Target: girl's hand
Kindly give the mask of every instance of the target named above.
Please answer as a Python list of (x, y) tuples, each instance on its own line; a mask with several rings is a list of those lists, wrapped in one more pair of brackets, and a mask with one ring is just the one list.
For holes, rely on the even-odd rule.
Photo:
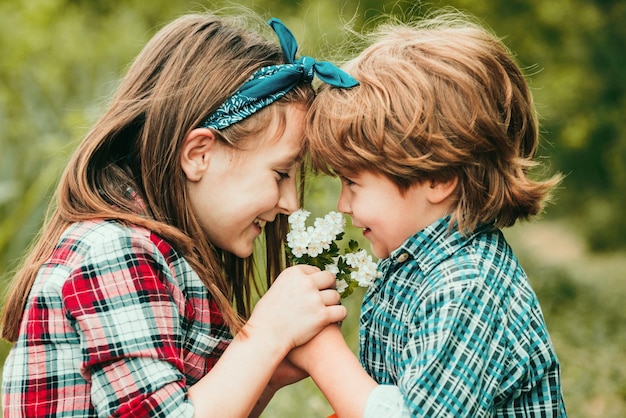
[(258, 302), (249, 320), (244, 328), (252, 330), (257, 335), (262, 333), (282, 345), (286, 352), (307, 342), (328, 324), (339, 322), (346, 318), (347, 312), (345, 307), (339, 305), (340, 297), (338, 292), (334, 289), (335, 279), (333, 274), (308, 265), (296, 265), (286, 269), (281, 273), (265, 295)]

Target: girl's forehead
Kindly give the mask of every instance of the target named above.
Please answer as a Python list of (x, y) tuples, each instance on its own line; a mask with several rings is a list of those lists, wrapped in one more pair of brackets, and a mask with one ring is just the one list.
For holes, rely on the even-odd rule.
[(280, 117), (274, 117), (266, 126), (258, 132), (250, 135), (242, 141), (238, 150), (233, 150), (245, 158), (250, 158), (257, 154), (265, 154), (268, 159), (273, 161), (277, 164), (288, 165), (292, 165), (303, 160), (307, 150), (307, 142), (304, 136), (303, 118), (306, 110), (302, 110), (298, 113), (287, 113), (284, 118)]

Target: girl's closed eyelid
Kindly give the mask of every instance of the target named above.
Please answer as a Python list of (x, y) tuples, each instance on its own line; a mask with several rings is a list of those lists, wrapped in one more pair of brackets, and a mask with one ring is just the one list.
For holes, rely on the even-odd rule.
[(297, 163), (295, 163), (288, 166), (274, 169), (275, 173), (277, 173), (281, 181), (282, 180), (291, 178), (296, 175), (297, 171)]

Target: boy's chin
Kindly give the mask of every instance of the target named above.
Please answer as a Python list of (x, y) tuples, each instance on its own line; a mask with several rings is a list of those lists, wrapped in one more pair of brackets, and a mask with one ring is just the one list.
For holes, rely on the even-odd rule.
[(389, 257), (389, 252), (383, 249), (377, 247), (371, 243), (370, 244), (370, 251), (373, 255), (379, 259), (384, 259)]

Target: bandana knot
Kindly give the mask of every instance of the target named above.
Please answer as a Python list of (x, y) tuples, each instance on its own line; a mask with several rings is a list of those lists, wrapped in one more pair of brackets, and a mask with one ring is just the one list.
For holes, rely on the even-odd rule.
[(279, 19), (273, 18), (268, 21), (278, 38), (287, 63), (263, 67), (258, 70), (230, 97), (211, 114), (200, 127), (206, 128), (223, 129), (246, 118), (277, 100), (303, 81), (307, 83), (311, 83), (315, 75), (322, 81), (336, 87), (349, 88), (360, 84), (354, 78), (330, 62), (322, 61), (316, 61), (313, 57), (303, 56), (296, 60), (296, 55), (298, 47), (294, 35)]
[(304, 81), (308, 83), (312, 82), (313, 78), (314, 78), (316, 61), (314, 58), (307, 56), (303, 56), (294, 63), (302, 66), (303, 73), (303, 77)]

